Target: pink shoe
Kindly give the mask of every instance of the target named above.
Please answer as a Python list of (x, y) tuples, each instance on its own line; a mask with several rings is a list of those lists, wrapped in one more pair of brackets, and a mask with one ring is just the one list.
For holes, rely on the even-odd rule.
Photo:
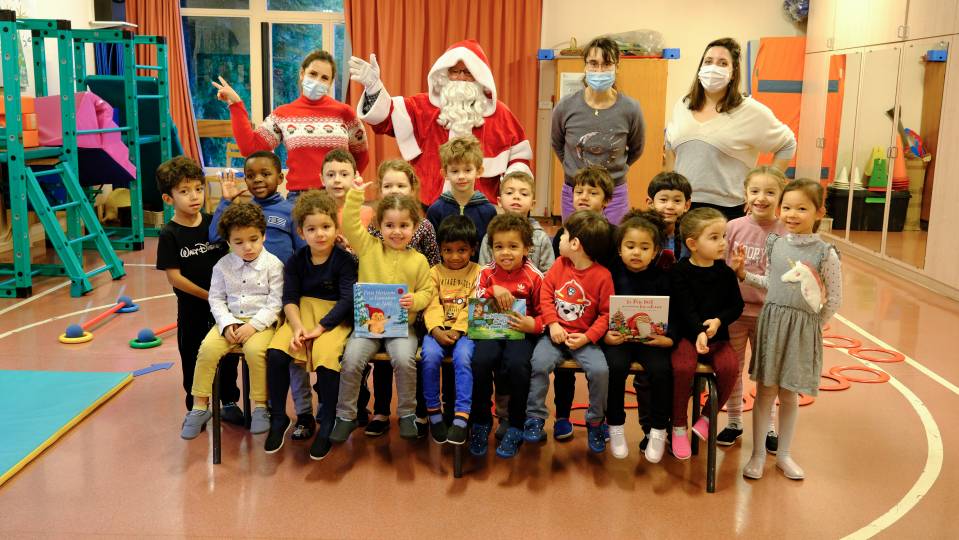
[(671, 449), (674, 456), (680, 460), (686, 460), (690, 458), (691, 454), (691, 448), (689, 438), (687, 433), (678, 433), (674, 430), (672, 438)]
[(692, 432), (702, 440), (707, 440), (709, 433), (709, 419), (705, 416), (701, 416), (695, 423), (692, 427)]

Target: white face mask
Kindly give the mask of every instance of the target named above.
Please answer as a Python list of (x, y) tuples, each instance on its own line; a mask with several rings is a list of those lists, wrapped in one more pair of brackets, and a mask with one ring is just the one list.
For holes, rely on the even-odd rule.
[(324, 84), (315, 79), (304, 77), (302, 83), (302, 91), (305, 98), (312, 100), (317, 100), (328, 94), (329, 89), (329, 85)]
[(700, 69), (698, 75), (699, 80), (704, 89), (708, 92), (717, 92), (723, 90), (729, 83), (731, 76), (730, 69), (714, 65), (703, 65)]

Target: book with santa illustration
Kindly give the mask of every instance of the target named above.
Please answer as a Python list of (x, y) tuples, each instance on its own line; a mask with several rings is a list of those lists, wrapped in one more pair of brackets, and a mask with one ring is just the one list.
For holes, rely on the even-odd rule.
[(408, 311), (400, 306), (399, 299), (409, 290), (405, 284), (356, 283), (353, 290), (354, 302), (354, 326), (353, 335), (357, 337), (370, 338), (384, 338), (407, 337), (409, 332)]
[(505, 311), (501, 310), (494, 298), (470, 298), (468, 305), (468, 315), (469, 319), (467, 336), (474, 340), (487, 340), (498, 339), (517, 340), (524, 339), (525, 335), (523, 332), (509, 328), (509, 314), (514, 313), (521, 315), (526, 315), (526, 299), (516, 299), (511, 310)]
[(618, 332), (624, 336), (627, 341), (640, 342), (648, 341), (654, 335), (666, 335), (668, 323), (669, 301), (669, 296), (635, 296), (613, 295), (610, 299), (610, 319), (609, 330)]

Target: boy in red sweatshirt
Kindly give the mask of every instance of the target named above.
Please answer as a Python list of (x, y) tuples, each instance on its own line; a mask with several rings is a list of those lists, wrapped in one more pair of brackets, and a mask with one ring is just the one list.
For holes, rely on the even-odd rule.
[(608, 330), (609, 318), (609, 298), (614, 289), (610, 271), (594, 261), (606, 257), (609, 248), (610, 226), (605, 217), (593, 210), (581, 210), (573, 213), (567, 221), (560, 242), (560, 256), (546, 274), (540, 292), (540, 304), (543, 322), (549, 329), (549, 335), (539, 339), (532, 356), (532, 373), (526, 411), (527, 419), (524, 425), (524, 440), (530, 442), (545, 441), (544, 424), (549, 414), (545, 402), (549, 384), (549, 375), (564, 358), (572, 357), (586, 373), (589, 393), (589, 408), (586, 415), (589, 450), (597, 453), (604, 452), (606, 444), (602, 428), (608, 391), (608, 365), (599, 343)]

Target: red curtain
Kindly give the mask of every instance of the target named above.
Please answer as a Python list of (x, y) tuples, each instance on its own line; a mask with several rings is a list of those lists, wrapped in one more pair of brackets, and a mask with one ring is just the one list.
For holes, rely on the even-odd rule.
[[(178, 131), (184, 154), (202, 163), (200, 153), (196, 125), (188, 83), (183, 34), (179, 0), (126, 0), (126, 21), (138, 25), (136, 32), (142, 35), (154, 35), (166, 37), (169, 66), (170, 100), (171, 115)], [(151, 46), (138, 46), (137, 62), (141, 64), (156, 65), (156, 48)], [(155, 72), (149, 72), (144, 75), (155, 75)]]
[[(536, 54), (540, 45), (542, 0), (345, 0), (345, 17), (354, 56), (368, 59), (371, 52), (376, 54), (385, 88), (393, 96), (407, 96), (427, 91), (427, 74), (432, 64), (451, 44), (464, 39), (476, 39), (489, 57), (499, 99), (511, 109), (525, 129), (528, 140), (535, 148), (539, 73)], [(376, 135), (371, 138), (370, 161), (374, 169), (382, 160), (400, 156), (397, 146), (392, 137)], [(360, 85), (350, 84), (346, 101), (355, 106), (363, 90)]]

